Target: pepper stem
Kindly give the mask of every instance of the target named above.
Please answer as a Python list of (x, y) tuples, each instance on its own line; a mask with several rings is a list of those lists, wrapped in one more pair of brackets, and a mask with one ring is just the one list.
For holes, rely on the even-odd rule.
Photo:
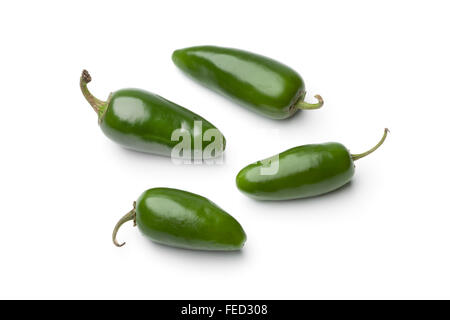
[(89, 90), (88, 91), (87, 85), (92, 79), (88, 71), (87, 70), (83, 70), (80, 79), (80, 87), (83, 94), (86, 99), (95, 111), (100, 117), (106, 108), (107, 104), (107, 102), (98, 99), (94, 96), (93, 96)]
[(305, 92), (300, 98), (298, 102), (294, 105), (297, 109), (306, 110), (310, 110), (317, 109), (321, 108), (324, 102), (322, 97), (320, 95), (316, 95), (314, 96), (318, 101), (317, 103), (313, 104), (305, 102), (303, 99), (305, 95)]
[(389, 131), (389, 129), (385, 127), (383, 136), (381, 139), (374, 147), (367, 151), (363, 153), (359, 154), (351, 154), (352, 160), (355, 161), (366, 156), (370, 154), (379, 148), (384, 142), (386, 138)]
[(133, 205), (133, 209), (120, 219), (117, 223), (113, 231), (112, 238), (114, 244), (118, 247), (122, 247), (126, 243), (124, 242), (120, 244), (117, 240), (116, 237), (119, 229), (123, 224), (129, 221), (133, 221), (134, 222), (134, 226), (136, 226), (136, 211), (135, 213), (136, 207), (136, 202), (134, 202)]

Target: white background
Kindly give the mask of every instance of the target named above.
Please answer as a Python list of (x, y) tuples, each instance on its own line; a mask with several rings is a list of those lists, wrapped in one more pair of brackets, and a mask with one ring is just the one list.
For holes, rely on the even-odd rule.
[[(135, 298), (141, 299), (253, 298), (290, 299), (343, 298), (450, 298), (449, 121), (449, 28), (449, 1), (315, 1), (159, 1), (10, 1), (0, 4), (1, 55), (0, 64), (1, 109), (0, 224), (0, 298)], [(216, 125), (228, 138), (225, 165), (176, 166), (167, 158), (127, 151), (105, 138), (97, 124), (97, 117), (80, 93), (78, 82), (82, 68), (89, 69), (93, 78), (90, 88), (97, 97), (105, 99), (110, 92), (125, 87), (144, 88), (191, 109)], [(236, 47), (267, 55), (296, 69), (305, 80), (310, 102), (318, 92), (326, 100), (322, 110), (302, 112), (287, 121), (265, 119), (203, 88), (186, 77), (171, 63), (171, 52), (178, 48), (205, 44)], [(112, 227), (145, 189), (160, 186), (180, 188), (206, 196), (237, 218), (246, 230), (248, 240), (242, 253), (213, 253), (175, 249), (151, 243), (129, 224), (122, 227), (118, 237), (128, 243), (119, 250), (111, 242)], [(235, 188), (234, 176), (247, 164), (300, 144), (335, 141), (345, 144), (354, 153), (365, 151), (378, 141), (385, 126), (392, 130), (384, 145), (373, 155), (358, 161), (352, 183), (338, 191), (317, 198), (284, 202), (257, 202), (246, 197)]]

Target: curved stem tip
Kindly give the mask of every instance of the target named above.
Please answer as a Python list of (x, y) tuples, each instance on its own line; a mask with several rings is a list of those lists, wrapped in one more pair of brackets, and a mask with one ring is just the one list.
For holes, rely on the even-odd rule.
[(384, 142), (386, 138), (389, 131), (389, 129), (385, 127), (383, 136), (381, 139), (374, 147), (367, 151), (363, 153), (359, 154), (351, 154), (352, 160), (355, 161), (366, 156), (370, 154), (379, 148)]
[(125, 243), (126, 242), (120, 243), (118, 242), (116, 238), (119, 228), (125, 223), (129, 221), (133, 221), (134, 222), (134, 226), (136, 226), (136, 202), (134, 202), (133, 205), (133, 209), (120, 219), (117, 223), (113, 231), (112, 238), (114, 244), (118, 247), (122, 247)]
[(295, 107), (298, 109), (305, 110), (309, 110), (318, 109), (322, 107), (324, 102), (321, 96), (320, 95), (316, 95), (314, 96), (318, 101), (318, 102), (314, 104), (308, 103), (302, 100), (301, 98), (295, 105)]
[(86, 99), (99, 116), (103, 113), (107, 105), (107, 102), (98, 99), (94, 96), (93, 96), (89, 90), (88, 91), (87, 85), (92, 79), (88, 71), (87, 70), (83, 70), (80, 79), (80, 87), (83, 94)]

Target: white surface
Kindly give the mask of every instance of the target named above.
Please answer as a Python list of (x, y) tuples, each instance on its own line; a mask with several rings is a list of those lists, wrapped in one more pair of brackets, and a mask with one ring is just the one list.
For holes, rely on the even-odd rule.
[[(147, 298), (151, 299), (232, 298), (450, 298), (449, 139), (449, 5), (447, 1), (316, 1), (304, 2), (224, 1), (161, 1), (157, 4), (144, 1), (15, 1), (0, 4), (1, 54), (1, 143), (0, 298)], [(125, 87), (139, 87), (155, 92), (204, 116), (221, 129), (227, 138), (226, 164), (219, 166), (174, 166), (169, 159), (127, 151), (110, 142), (97, 127), (96, 116), (79, 91), (78, 80), (83, 67), (92, 73), (91, 91), (100, 98), (106, 98), (109, 92)], [(326, 100), (323, 109), (299, 114), (288, 121), (267, 120), (197, 85), (178, 71), (171, 61), (172, 50), (201, 43), (241, 48), (270, 56), (298, 70), (306, 82), (309, 102), (317, 92)], [(224, 254), (173, 249), (150, 243), (131, 224), (123, 226), (118, 236), (128, 244), (119, 250), (111, 244), (111, 231), (116, 221), (131, 208), (132, 203), (145, 189), (158, 186), (177, 187), (207, 196), (237, 218), (245, 228), (249, 240), (241, 253)], [(357, 162), (353, 183), (341, 190), (318, 198), (285, 202), (255, 202), (235, 189), (234, 178), (241, 166), (300, 144), (333, 141), (342, 142), (355, 153), (365, 151), (380, 139), (384, 126), (392, 130), (384, 146), (374, 154)]]

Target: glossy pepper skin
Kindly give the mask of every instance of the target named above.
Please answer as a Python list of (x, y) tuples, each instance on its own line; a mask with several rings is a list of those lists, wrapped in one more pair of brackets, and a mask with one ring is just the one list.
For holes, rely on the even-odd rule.
[(259, 200), (284, 200), (311, 197), (327, 193), (339, 188), (349, 182), (354, 174), (354, 161), (374, 152), (385, 140), (388, 131), (386, 128), (383, 137), (377, 145), (365, 153), (353, 155), (342, 144), (334, 142), (330, 143), (305, 145), (292, 148), (270, 158), (248, 165), (239, 172), (236, 178), (236, 183), (239, 190), (250, 197)]
[[(98, 115), (99, 126), (107, 137), (126, 148), (138, 151), (167, 156), (171, 156), (172, 148), (178, 144), (180, 140), (172, 139), (173, 131), (181, 129), (188, 132), (191, 138), (191, 147), (194, 148), (194, 141), (200, 141), (202, 150), (212, 142), (203, 140), (205, 132), (211, 129), (215, 129), (218, 137), (220, 135), (221, 150), (224, 151), (225, 139), (218, 129), (205, 119), (185, 108), (163, 98), (158, 95), (139, 89), (122, 89), (111, 93), (106, 103), (94, 97), (87, 89), (87, 85), (91, 80), (89, 73), (84, 70), (81, 77), (80, 84), (83, 93)], [(193, 130), (196, 123), (201, 125), (201, 130)]]
[(124, 222), (133, 220), (143, 234), (152, 240), (161, 244), (188, 249), (225, 251), (240, 250), (246, 241), (246, 235), (242, 227), (233, 217), (209, 200), (199, 195), (182, 190), (167, 188), (153, 188), (144, 192), (135, 203), (133, 210), (120, 220), (113, 233), (113, 241), (118, 246), (124, 245), (117, 243), (116, 239), (117, 230)]
[(212, 46), (197, 46), (174, 51), (172, 57), (173, 62), (184, 72), (207, 87), (228, 97), (240, 104), (260, 114), (273, 119), (284, 119), (290, 117), (300, 109), (316, 109), (321, 107), (323, 103), (321, 96), (315, 96), (320, 101), (316, 104), (310, 104), (303, 101), (306, 93), (304, 82), (298, 73), (284, 64), (263, 56), (242, 50)]

